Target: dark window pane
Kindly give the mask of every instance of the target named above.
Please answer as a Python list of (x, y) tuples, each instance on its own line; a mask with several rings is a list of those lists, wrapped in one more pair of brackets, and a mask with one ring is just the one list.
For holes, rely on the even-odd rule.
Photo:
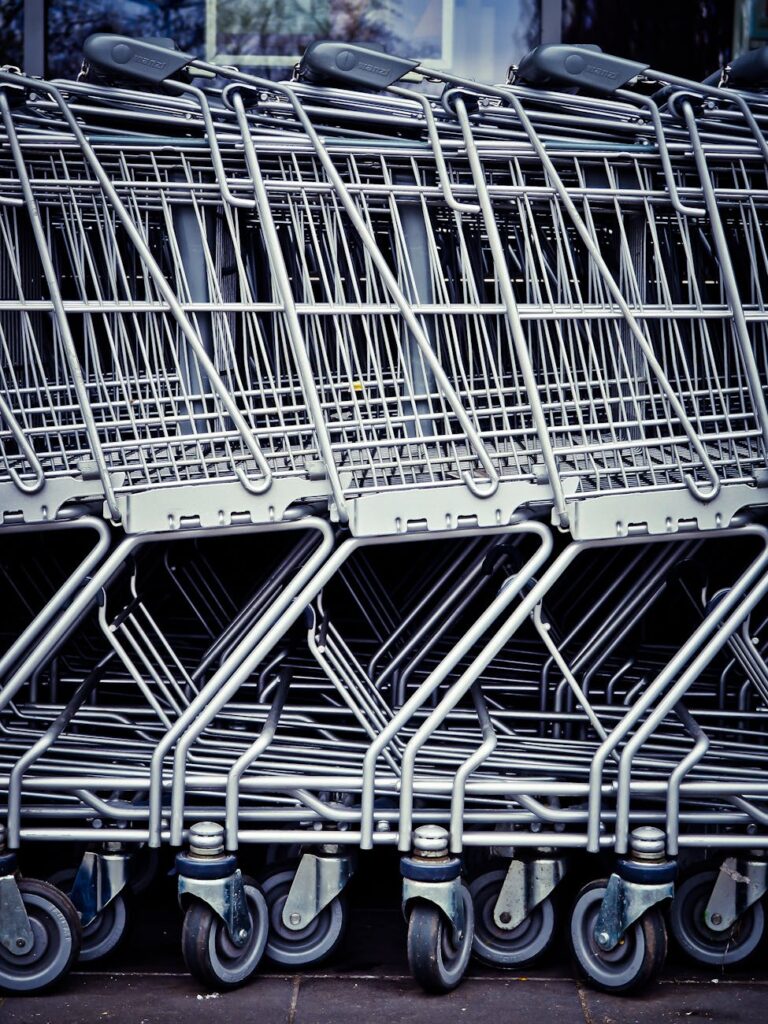
[(696, 80), (701, 80), (724, 63), (730, 57), (734, 22), (734, 1), (730, 0), (646, 0), (639, 4), (634, 0), (563, 0), (563, 40), (572, 43), (596, 43), (606, 51), (622, 56), (647, 62), (653, 67)]
[(0, 5), (0, 65), (7, 64), (21, 67), (23, 62), (23, 0), (1, 0)]
[(172, 38), (181, 49), (203, 56), (204, 49), (206, 0), (49, 0), (48, 13), (47, 68), (51, 77), (74, 77), (80, 68), (83, 41), (93, 32), (113, 32), (140, 37), (159, 36)]

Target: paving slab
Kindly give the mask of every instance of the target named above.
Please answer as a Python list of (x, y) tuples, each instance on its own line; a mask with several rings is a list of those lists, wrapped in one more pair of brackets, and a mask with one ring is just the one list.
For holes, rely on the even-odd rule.
[(411, 978), (344, 978), (305, 979), (300, 982), (295, 1007), (295, 1024), (358, 1024), (368, 1021), (379, 1021), (391, 1024), (469, 1024), (473, 1022), (497, 1022), (505, 1024), (546, 1024), (549, 1020), (561, 1024), (584, 1024), (584, 1016), (575, 985), (571, 982), (548, 979), (540, 981), (497, 978), (467, 979), (455, 992), (442, 996), (431, 996), (418, 991)]
[(710, 1021), (720, 1024), (764, 1024), (768, 1019), (768, 985), (719, 980), (689, 984), (666, 980), (653, 987), (641, 997), (636, 998), (612, 996), (591, 991), (580, 987), (579, 991), (587, 1024), (677, 1024)]
[(34, 997), (0, 997), (0, 1023), (5, 1024), (199, 1024), (228, 1024), (258, 1020), (260, 1024), (288, 1024), (294, 985), (290, 979), (273, 977), (236, 991), (219, 994), (206, 992), (185, 976), (156, 974), (146, 975), (100, 975), (92, 974), (72, 975), (56, 993)]

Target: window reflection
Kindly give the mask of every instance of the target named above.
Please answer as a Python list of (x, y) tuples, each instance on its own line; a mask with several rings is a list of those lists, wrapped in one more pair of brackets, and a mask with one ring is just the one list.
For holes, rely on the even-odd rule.
[(438, 65), (464, 76), (493, 81), (504, 80), (507, 67), (540, 41), (540, 0), (48, 0), (48, 74), (59, 78), (78, 74), (83, 42), (90, 33), (104, 31), (139, 36), (171, 37), (181, 49), (209, 59), (242, 66), (267, 77), (283, 78), (308, 43), (317, 38), (332, 38), (375, 46)]

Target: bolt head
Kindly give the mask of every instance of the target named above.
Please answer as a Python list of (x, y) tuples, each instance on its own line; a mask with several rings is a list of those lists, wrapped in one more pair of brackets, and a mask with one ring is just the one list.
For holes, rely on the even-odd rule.
[(208, 856), (212, 857), (221, 855), (224, 851), (224, 831), (223, 826), (215, 822), (200, 822), (192, 825), (189, 831), (189, 850), (192, 855), (203, 857)]
[(437, 857), (447, 856), (448, 852), (449, 833), (444, 827), (435, 825), (421, 825), (413, 831), (413, 854)]
[(238, 937), (242, 942), (246, 939), (248, 934), (247, 930), (243, 928), (238, 931)]
[(301, 916), (298, 912), (294, 912), (289, 915), (289, 920), (291, 924), (295, 926), (300, 924), (301, 920)]
[(720, 925), (722, 922), (722, 915), (718, 913), (713, 913), (711, 917), (712, 924), (716, 925)]
[(24, 948), (25, 944), (25, 940), (23, 938), (19, 938), (16, 940), (16, 944), (17, 948)]
[(601, 947), (605, 947), (609, 944), (610, 940), (610, 936), (607, 932), (603, 931), (598, 933), (596, 937), (597, 944)]
[(511, 913), (504, 911), (499, 916), (500, 923), (507, 924), (511, 921)]

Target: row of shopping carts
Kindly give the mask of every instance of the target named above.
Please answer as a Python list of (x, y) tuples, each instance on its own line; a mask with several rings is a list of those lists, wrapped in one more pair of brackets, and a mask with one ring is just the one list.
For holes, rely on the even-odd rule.
[[(411, 970), (427, 991), (455, 988), (473, 954), (496, 967), (527, 968), (567, 932), (578, 966), (593, 984), (617, 993), (637, 989), (663, 968), (668, 928), (686, 953), (705, 964), (738, 964), (758, 948), (768, 881), (768, 604), (768, 407), (768, 98), (768, 50), (746, 55), (703, 86), (586, 47), (540, 46), (498, 87), (469, 82), (377, 51), (326, 41), (310, 46), (289, 82), (270, 82), (178, 52), (168, 42), (101, 35), (88, 39), (79, 81), (50, 82), (0, 71), (0, 569), (3, 591), (0, 697), (0, 989), (37, 992), (63, 978), (74, 963), (115, 953), (160, 849), (175, 848), (185, 961), (196, 978), (220, 990), (246, 982), (264, 957), (293, 968), (329, 958), (342, 942), (348, 914), (345, 892), (359, 852), (386, 845), (399, 850)], [(37, 843), (73, 852), (44, 882), (20, 876), (17, 852)], [(568, 906), (566, 882), (579, 862), (595, 875)], [(237, 867), (242, 848), (265, 852), (258, 880)]]

